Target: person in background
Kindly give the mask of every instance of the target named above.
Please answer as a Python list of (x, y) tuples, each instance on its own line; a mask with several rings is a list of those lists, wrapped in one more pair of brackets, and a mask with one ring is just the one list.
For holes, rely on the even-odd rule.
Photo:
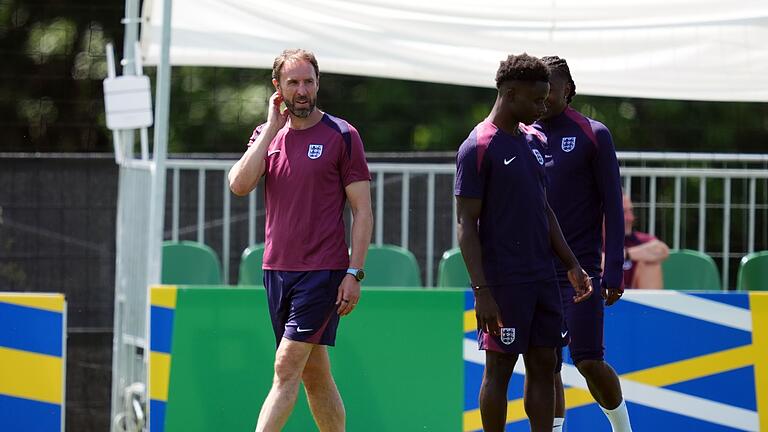
[(653, 235), (634, 230), (635, 216), (633, 210), (633, 204), (629, 196), (625, 194), (623, 198), (625, 232), (624, 243), (624, 260), (623, 271), (625, 288), (648, 289), (663, 289), (663, 274), (661, 264), (669, 256), (669, 247)]

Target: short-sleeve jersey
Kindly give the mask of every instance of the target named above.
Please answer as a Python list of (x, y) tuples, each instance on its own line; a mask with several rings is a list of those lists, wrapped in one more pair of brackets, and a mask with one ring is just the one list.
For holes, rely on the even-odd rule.
[(488, 283), (494, 285), (550, 280), (554, 277), (553, 256), (550, 244), (548, 216), (546, 208), (544, 159), (540, 139), (529, 129), (518, 135), (512, 135), (502, 130), (487, 119), (476, 126), (458, 150), (455, 189), (455, 196), (482, 200), (482, 208), (478, 224), (482, 255), (483, 270)]
[[(566, 241), (583, 268), (593, 277), (601, 274), (602, 250), (606, 252), (605, 269), (602, 282), (608, 287), (619, 287), (622, 279), (623, 236), (624, 232), (623, 207), (619, 168), (610, 131), (601, 123), (586, 117), (569, 106), (562, 113), (552, 118), (535, 123), (534, 127), (546, 135), (546, 150), (553, 162), (547, 166), (549, 203), (556, 215)], [(558, 273), (564, 274), (567, 270), (556, 260)], [(603, 245), (603, 224), (605, 220), (606, 241)]]
[[(268, 270), (301, 271), (347, 269), (349, 262), (348, 247), (346, 242), (343, 215), (346, 200), (345, 187), (356, 181), (371, 181), (361, 139), (356, 129), (344, 120), (325, 113), (316, 125), (304, 130), (291, 129), (287, 124), (277, 134), (268, 147), (264, 177), (266, 210), (265, 247), (263, 268)], [(249, 144), (254, 143), (263, 125), (254, 131)]]

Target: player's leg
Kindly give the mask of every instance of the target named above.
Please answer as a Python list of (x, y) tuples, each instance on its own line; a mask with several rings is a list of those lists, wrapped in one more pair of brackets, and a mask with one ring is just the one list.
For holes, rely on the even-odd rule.
[(531, 430), (535, 432), (547, 432), (552, 431), (555, 407), (554, 374), (556, 363), (555, 349), (551, 347), (531, 347), (528, 352), (523, 355), (526, 367), (526, 374), (528, 381), (525, 391), (524, 400), (524, 407), (530, 421)]
[(524, 396), (524, 406), (530, 421), (532, 431), (545, 431), (549, 432), (553, 430), (555, 413), (555, 376), (558, 364), (557, 350), (564, 345), (568, 333), (563, 331), (563, 311), (560, 290), (555, 280), (538, 282), (531, 285), (528, 290), (536, 294), (536, 302), (534, 306), (534, 312), (530, 327), (530, 334), (529, 349), (523, 356), (525, 362), (527, 383)]
[[(581, 374), (586, 380), (589, 391), (608, 417), (615, 432), (623, 432), (630, 431), (629, 420), (623, 400), (619, 377), (613, 369), (604, 359), (603, 333), (604, 319), (604, 309), (602, 297), (594, 295), (584, 302), (573, 305), (567, 319), (571, 337), (570, 347), (572, 360)], [(593, 286), (599, 287), (601, 283), (600, 278), (593, 278)]]
[[(552, 432), (561, 432), (565, 418), (565, 405), (564, 390), (560, 373), (563, 361), (563, 349), (560, 347), (556, 349), (556, 372), (554, 377), (555, 389), (555, 415), (552, 427)], [(575, 294), (574, 290), (567, 278), (564, 274), (558, 281), (561, 298), (561, 303), (563, 310), (563, 315), (567, 316), (573, 303), (572, 299)], [(567, 321), (563, 319), (562, 327), (560, 333), (562, 339), (561, 343), (564, 347), (570, 339), (567, 325)], [(526, 374), (525, 384), (527, 390), (529, 378)]]
[(334, 346), (339, 320), (335, 303), (339, 286), (345, 275), (345, 270), (329, 270), (304, 272), (294, 285), (293, 291), (292, 310), (285, 326), (285, 334), (287, 338), (314, 344), (310, 355), (304, 368), (302, 376), (310, 408), (320, 432), (336, 432), (343, 431), (345, 427), (345, 413), (343, 403), (331, 373), (330, 363), (326, 346)]
[[(563, 362), (563, 347), (556, 348), (556, 373), (554, 378), (555, 382), (555, 416), (553, 424), (553, 432), (561, 432), (565, 421), (565, 401), (564, 388), (561, 373)], [(561, 303), (563, 314), (563, 323), (561, 332), (562, 344), (564, 345), (570, 342), (571, 338), (569, 334), (567, 317), (569, 316), (573, 304), (573, 298), (576, 292), (568, 280), (566, 274), (558, 275), (558, 285), (561, 299)]]
[(554, 377), (555, 385), (555, 416), (553, 424), (553, 432), (561, 432), (565, 418), (565, 406), (564, 387), (562, 381), (561, 373), (557, 372)]
[(603, 360), (598, 360), (586, 359), (578, 362), (576, 366), (581, 374), (585, 378), (590, 392), (596, 401), (604, 408), (611, 409), (618, 407), (622, 400), (622, 394), (618, 376), (611, 366)]
[(504, 432), (506, 420), (508, 386), (519, 354), (525, 351), (529, 344), (531, 324), (536, 304), (536, 293), (531, 291), (529, 284), (513, 284), (501, 286), (490, 286), (491, 292), (500, 309), (503, 326), (499, 335), (488, 334), (482, 330), (478, 332), (479, 348), (486, 351), (486, 363), (480, 391), (480, 404), (481, 416), (485, 432), (494, 431)]
[(345, 430), (345, 409), (337, 387), (331, 373), (329, 357), (326, 346), (320, 345), (315, 345), (304, 368), (302, 377), (311, 411), (320, 432), (340, 432)]
[(501, 432), (505, 430), (507, 406), (507, 392), (510, 379), (519, 354), (513, 354), (486, 350), (486, 362), (480, 390), (479, 403), (484, 432)]
[(608, 363), (603, 360), (587, 360), (578, 361), (577, 366), (579, 371), (585, 378), (590, 392), (608, 418), (611, 424), (613, 432), (631, 432), (632, 430), (626, 405), (623, 399), (622, 392), (618, 376), (614, 370)]
[(276, 354), (273, 383), (269, 393), (261, 409), (257, 423), (256, 432), (279, 432), (286, 423), (295, 404), (303, 370), (312, 350), (313, 345), (308, 343), (294, 341), (284, 338), (280, 343)]

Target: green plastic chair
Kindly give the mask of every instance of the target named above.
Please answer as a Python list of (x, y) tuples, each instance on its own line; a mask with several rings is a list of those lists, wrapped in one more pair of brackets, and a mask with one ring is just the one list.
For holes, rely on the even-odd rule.
[(714, 260), (708, 255), (698, 251), (685, 249), (671, 251), (668, 257), (662, 264), (663, 280), (665, 289), (676, 290), (707, 291), (722, 291), (719, 272)]
[(470, 284), (470, 279), (461, 252), (459, 248), (454, 248), (444, 252), (439, 263), (438, 270), (438, 282), (437, 286), (442, 288), (451, 287), (467, 288)]
[(162, 284), (183, 285), (218, 285), (222, 284), (219, 259), (215, 252), (207, 245), (189, 241), (164, 242), (162, 248), (162, 269), (161, 280)]
[(742, 258), (739, 269), (737, 283), (737, 290), (764, 291), (768, 291), (768, 251), (761, 251), (752, 253)]
[(365, 264), (365, 270), (366, 276), (362, 283), (367, 287), (396, 287), (421, 288), (420, 269), (415, 257), (410, 251), (398, 246), (390, 245), (374, 246), (369, 247)]
[(263, 285), (263, 271), (262, 267), (263, 263), (263, 255), (265, 247), (263, 243), (246, 248), (242, 254), (239, 269), (238, 285)]

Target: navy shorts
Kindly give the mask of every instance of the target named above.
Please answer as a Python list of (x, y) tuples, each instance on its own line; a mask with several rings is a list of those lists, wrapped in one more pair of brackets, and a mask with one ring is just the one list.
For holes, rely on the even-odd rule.
[(501, 312), (503, 327), (499, 336), (491, 335), (482, 330), (478, 327), (478, 339), (479, 349), (514, 354), (526, 353), (529, 347), (550, 347), (555, 348), (562, 347), (567, 343), (561, 333), (563, 326), (563, 320), (561, 300), (556, 279), (548, 281), (543, 281), (494, 286), (489, 287), (494, 298)]
[(336, 302), (339, 287), (347, 271), (345, 270), (293, 271), (264, 270), (264, 283), (267, 293), (269, 310), (278, 347), (282, 338), (315, 344), (334, 346), (339, 319)]
[[(593, 293), (587, 300), (579, 303), (573, 303), (573, 297), (576, 291), (566, 278), (560, 277), (559, 282), (567, 333), (570, 338), (569, 348), (572, 361), (574, 365), (583, 360), (604, 360), (604, 352), (603, 328), (604, 322), (604, 304), (601, 295), (601, 277), (592, 277)], [(562, 362), (562, 350), (558, 350), (558, 371)]]

